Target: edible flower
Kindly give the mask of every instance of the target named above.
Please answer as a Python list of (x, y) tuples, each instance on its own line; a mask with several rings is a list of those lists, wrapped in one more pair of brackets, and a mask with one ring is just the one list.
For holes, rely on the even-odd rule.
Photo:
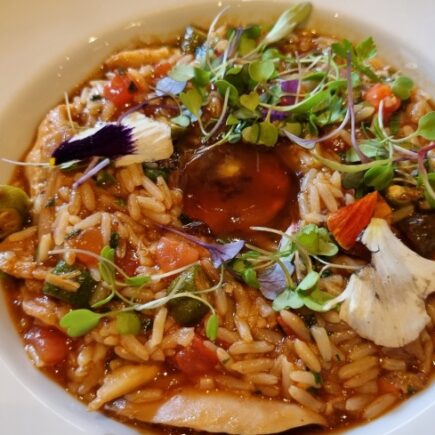
[(136, 112), (130, 114), (117, 123), (108, 123), (102, 122), (75, 135), (71, 138), (61, 143), (59, 147), (53, 152), (52, 156), (56, 161), (56, 165), (74, 160), (82, 160), (91, 157), (106, 157), (115, 160), (115, 166), (126, 166), (134, 163), (151, 162), (169, 158), (173, 152), (173, 146), (171, 138), (171, 129), (166, 123), (149, 118), (142, 114)]

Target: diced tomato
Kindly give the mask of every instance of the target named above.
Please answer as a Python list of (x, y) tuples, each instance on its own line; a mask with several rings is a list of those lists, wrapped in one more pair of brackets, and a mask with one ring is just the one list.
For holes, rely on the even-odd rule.
[(384, 377), (380, 377), (378, 380), (378, 385), (379, 391), (381, 394), (385, 394), (389, 393), (398, 396), (402, 395), (401, 394), (401, 390), (390, 381)]
[(116, 257), (115, 262), (127, 275), (132, 276), (136, 275), (136, 270), (140, 263), (137, 254), (136, 250), (128, 243), (124, 257)]
[(133, 101), (135, 90), (134, 84), (132, 87), (132, 82), (127, 76), (118, 74), (114, 76), (112, 80), (105, 86), (104, 91), (104, 97), (111, 101), (114, 104), (119, 107), (123, 106)]
[(175, 362), (179, 370), (190, 377), (195, 377), (215, 371), (215, 367), (218, 362), (218, 358), (214, 352), (206, 347), (201, 339), (197, 336), (195, 336), (191, 345), (177, 352), (175, 358)]
[(391, 115), (400, 108), (401, 103), (400, 99), (395, 96), (392, 91), (391, 87), (385, 84), (377, 83), (370, 88), (366, 93), (364, 98), (368, 102), (374, 106), (376, 110), (378, 110), (381, 102), (383, 99), (383, 117), (387, 120)]
[(51, 328), (33, 326), (25, 335), (25, 341), (27, 345), (32, 346), (38, 356), (45, 365), (55, 365), (66, 359), (69, 349), (68, 342), (68, 338), (58, 330)]
[(189, 242), (185, 239), (174, 234), (169, 234), (162, 237), (158, 243), (156, 248), (155, 257), (156, 262), (163, 271), (167, 271), (174, 270), (192, 263), (207, 255), (207, 251)]
[[(103, 247), (103, 241), (101, 233), (99, 229), (95, 228), (89, 228), (82, 231), (76, 238), (72, 239), (71, 243), (71, 247), (84, 250), (89, 251), (95, 254), (99, 255)], [(98, 263), (98, 259), (80, 252), (77, 256), (78, 260), (87, 266), (90, 267), (96, 266)]]
[(172, 68), (172, 64), (170, 62), (164, 61), (160, 61), (154, 68), (154, 77), (156, 78), (160, 78), (167, 75), (168, 73)]

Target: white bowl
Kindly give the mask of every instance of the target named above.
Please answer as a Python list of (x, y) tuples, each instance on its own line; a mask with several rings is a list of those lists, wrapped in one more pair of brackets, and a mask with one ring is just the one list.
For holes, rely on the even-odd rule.
[[(1, 72), (0, 127), (0, 143), (1, 155), (16, 159), (20, 158), (33, 138), (37, 125), (48, 109), (61, 100), (64, 92), (84, 80), (108, 54), (132, 39), (153, 36), (165, 37), (183, 29), (187, 23), (207, 24), (224, 3), (234, 6), (227, 14), (243, 22), (263, 21), (275, 17), (286, 5), (286, 1), (224, 1), (131, 0), (127, 2), (105, 0), (62, 2), (55, 0), (46, 0), (37, 5), (30, 0), (16, 0), (12, 2), (0, 2), (0, 50), (3, 59)], [(423, 88), (435, 95), (435, 81), (431, 81), (431, 73), (435, 68), (435, 53), (433, 49), (435, 4), (432, 0), (397, 1), (367, 0), (360, 2), (330, 0), (326, 3), (313, 0), (315, 7), (311, 24), (321, 32), (357, 39), (372, 35), (378, 43), (380, 54), (392, 64), (414, 77)], [(96, 413), (88, 413), (81, 404), (32, 367), (24, 352), (4, 304), (0, 304), (0, 327), (2, 334), (0, 345), (0, 357), (27, 391), (20, 389), (0, 367), (0, 385), (7, 384), (9, 391), (3, 389), (2, 396), (15, 395), (15, 405), (8, 408), (8, 415), (0, 413), (0, 423), (6, 434), (25, 435), (29, 431), (15, 421), (23, 414), (22, 403), (35, 407), (33, 412), (24, 416), (32, 422), (25, 428), (35, 428), (39, 434), (43, 427), (50, 427), (48, 435), (60, 432), (98, 434), (131, 434), (133, 430)], [(353, 435), (408, 434), (413, 430), (426, 435), (434, 433), (429, 425), (435, 421), (431, 415), (435, 408), (435, 389), (431, 386), (380, 419), (349, 431)], [(7, 182), (12, 168), (0, 163), (1, 182)], [(45, 411), (31, 399), (30, 392), (63, 420)], [(47, 425), (46, 419), (52, 419), (52, 425)]]

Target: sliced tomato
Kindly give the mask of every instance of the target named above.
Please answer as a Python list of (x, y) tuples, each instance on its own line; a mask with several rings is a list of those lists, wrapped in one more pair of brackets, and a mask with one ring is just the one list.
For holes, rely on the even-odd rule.
[(192, 263), (199, 260), (200, 258), (208, 255), (207, 251), (189, 242), (180, 236), (173, 234), (169, 234), (162, 237), (158, 243), (156, 248), (155, 257), (156, 262), (163, 271), (167, 271), (174, 270)]
[(136, 88), (132, 82), (127, 76), (118, 74), (114, 76), (110, 82), (105, 86), (104, 91), (104, 97), (110, 101), (117, 106), (120, 107), (132, 102)]
[(55, 365), (66, 359), (69, 351), (68, 338), (59, 331), (53, 328), (40, 327), (34, 326), (25, 335), (25, 340), (26, 344), (32, 346), (38, 356), (45, 365)]
[(400, 99), (393, 94), (391, 87), (385, 84), (377, 83), (370, 88), (366, 93), (364, 98), (368, 102), (374, 106), (377, 111), (382, 100), (384, 102), (383, 109), (383, 115), (384, 119), (388, 119), (392, 114), (400, 108), (401, 103)]
[[(103, 240), (100, 229), (95, 228), (89, 228), (84, 230), (75, 238), (71, 240), (71, 247), (84, 250), (99, 255), (103, 247)], [(93, 267), (98, 264), (98, 260), (92, 256), (83, 253), (79, 253), (77, 256), (78, 260), (84, 264), (89, 267)]]
[(216, 353), (206, 347), (200, 337), (195, 336), (190, 346), (178, 351), (175, 357), (175, 362), (179, 370), (189, 377), (195, 377), (209, 373), (214, 372), (216, 364), (218, 363), (218, 359)]
[(187, 164), (183, 176), (183, 189), (185, 193), (184, 212), (188, 217), (205, 222), (217, 235), (232, 234), (242, 231), (247, 231), (251, 226), (260, 225), (267, 225), (283, 208), (289, 199), (290, 187), (290, 178), (288, 173), (274, 153), (258, 151), (251, 146), (240, 144), (228, 144), (216, 148)]

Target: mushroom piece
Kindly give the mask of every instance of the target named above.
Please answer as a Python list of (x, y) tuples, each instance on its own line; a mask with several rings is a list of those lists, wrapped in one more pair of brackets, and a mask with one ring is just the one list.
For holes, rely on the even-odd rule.
[(108, 408), (121, 416), (149, 423), (153, 423), (217, 433), (248, 435), (279, 433), (289, 429), (306, 425), (326, 425), (323, 416), (294, 404), (248, 396), (240, 396), (222, 391), (213, 391), (207, 392), (186, 388), (161, 401), (150, 403), (131, 403), (124, 399), (115, 402)]
[(370, 340), (379, 345), (390, 347), (401, 347), (416, 339), (429, 321), (429, 317), (425, 308), (425, 300), (428, 295), (435, 291), (435, 262), (421, 257), (406, 246), (396, 237), (385, 220), (373, 218), (363, 234), (361, 241), (372, 253), (371, 264), (352, 275), (345, 290), (339, 297), (335, 299), (335, 303), (345, 300), (340, 309), (340, 317), (347, 323), (361, 336)]

